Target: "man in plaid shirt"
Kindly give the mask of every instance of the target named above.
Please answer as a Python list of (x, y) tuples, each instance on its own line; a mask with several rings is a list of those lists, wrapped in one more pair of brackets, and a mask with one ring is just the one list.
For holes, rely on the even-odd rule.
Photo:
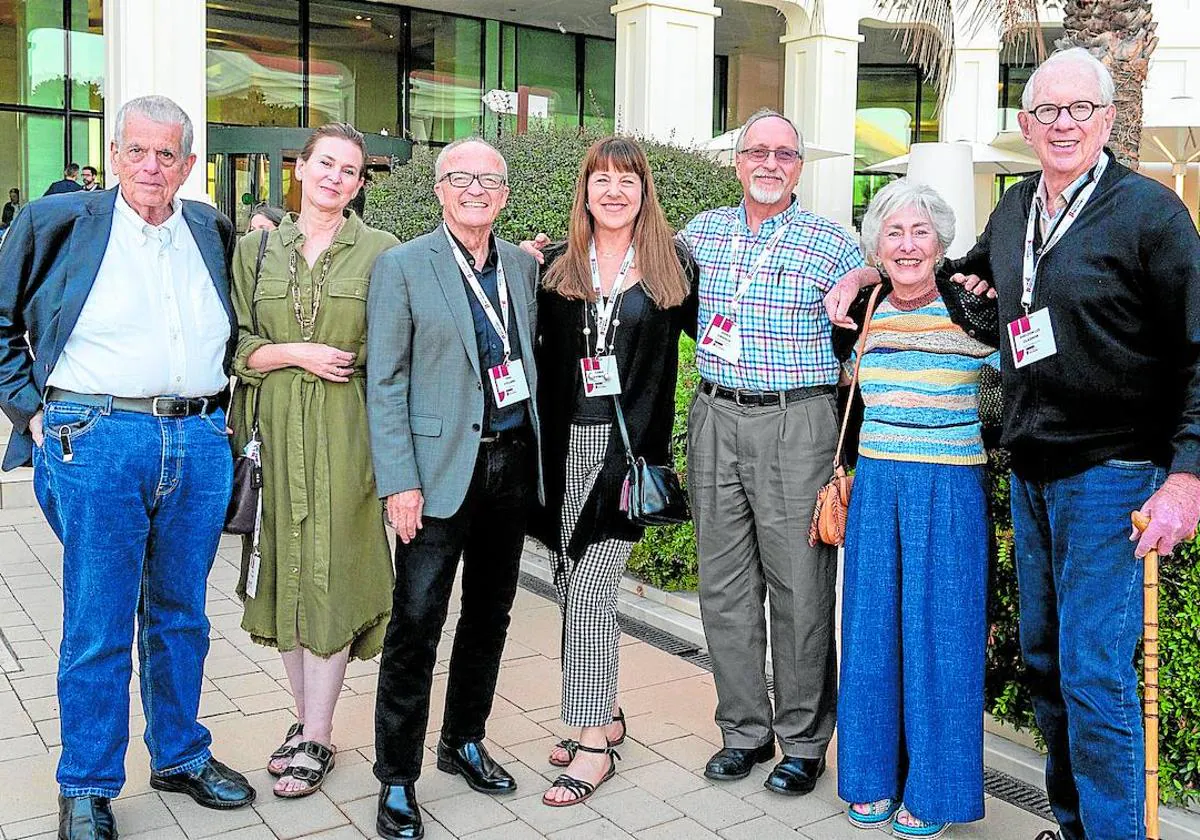
[[(796, 126), (779, 114), (765, 109), (749, 118), (737, 142), (736, 172), (745, 190), (742, 205), (700, 213), (678, 235), (700, 266), (697, 363), (702, 380), (689, 413), (688, 478), (698, 546), (701, 607), (718, 696), (716, 715), (725, 746), (708, 761), (704, 775), (717, 781), (745, 778), (756, 763), (774, 758), (777, 738), (784, 757), (764, 782), (768, 789), (791, 795), (810, 793), (825, 767), (825, 752), (834, 729), (836, 702), (835, 597), (836, 549), (808, 544), (807, 528), (818, 490), (829, 477), (838, 430), (835, 387), (840, 372), (822, 299), (842, 275), (865, 264), (859, 246), (845, 229), (800, 207), (792, 195), (803, 166), (803, 141)], [(764, 594), (769, 592), (775, 703), (773, 711), (764, 674), (767, 641)]]

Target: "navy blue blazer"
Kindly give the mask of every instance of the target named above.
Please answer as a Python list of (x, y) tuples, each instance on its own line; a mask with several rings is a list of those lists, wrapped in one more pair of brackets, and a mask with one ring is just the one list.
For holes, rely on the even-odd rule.
[[(75, 325), (96, 278), (108, 244), (118, 187), (103, 191), (80, 191), (34, 200), (18, 214), (0, 246), (0, 407), (12, 421), (13, 429), (1, 468), (8, 470), (31, 463), (32, 439), (28, 431), (29, 420), (40, 409), (46, 384)], [(224, 364), (227, 374), (236, 339), (236, 321), (230, 297), (230, 263), (236, 239), (231, 222), (223, 213), (202, 202), (184, 200), (182, 211), (231, 323), (231, 337)]]

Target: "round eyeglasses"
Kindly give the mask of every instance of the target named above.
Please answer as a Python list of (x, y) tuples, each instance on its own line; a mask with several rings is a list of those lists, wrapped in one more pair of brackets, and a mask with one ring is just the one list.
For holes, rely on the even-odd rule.
[(460, 171), (453, 171), (444, 174), (438, 181), (448, 181), (452, 187), (459, 189), (469, 188), (473, 181), (478, 180), (480, 186), (489, 191), (500, 190), (507, 182), (503, 175), (496, 173), (472, 173)]
[(1048, 103), (1037, 106), (1030, 111), (1038, 122), (1044, 125), (1051, 125), (1057, 121), (1061, 112), (1066, 111), (1075, 122), (1085, 122), (1091, 118), (1095, 110), (1107, 106), (1089, 101), (1077, 101), (1064, 106)]
[(777, 163), (787, 165), (795, 163), (802, 156), (798, 150), (786, 148), (770, 149), (763, 147), (754, 147), (749, 149), (741, 150), (737, 153), (747, 156), (753, 163), (761, 163), (766, 161), (769, 156), (773, 155)]

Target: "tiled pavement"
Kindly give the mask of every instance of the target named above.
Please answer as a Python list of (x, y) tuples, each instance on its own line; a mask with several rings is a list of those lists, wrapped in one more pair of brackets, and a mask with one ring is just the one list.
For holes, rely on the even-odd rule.
[[(543, 807), (539, 798), (557, 770), (544, 763), (550, 746), (567, 732), (558, 721), (560, 632), (557, 606), (526, 591), (519, 592), (489, 732), (489, 749), (516, 776), (521, 789), (509, 798), (491, 798), (471, 792), (460, 778), (439, 773), (427, 748), (427, 768), (416, 788), (426, 814), (428, 840), (458, 837), (474, 840), (611, 840), (634, 837), (649, 840), (737, 840), (883, 838), (851, 829), (836, 798), (833, 767), (810, 796), (790, 800), (761, 789), (766, 765), (744, 781), (716, 786), (697, 772), (720, 739), (711, 718), (715, 702), (711, 674), (628, 636), (622, 638), (620, 694), (629, 720), (630, 739), (621, 749), (620, 772), (589, 803), (564, 809)], [(239, 627), (240, 607), (233, 593), (237, 575), (237, 542), (226, 537), (210, 581), (208, 609), (213, 633), (200, 712), (213, 734), (215, 755), (248, 775), (259, 792), (254, 807), (231, 812), (204, 811), (182, 795), (160, 795), (148, 788), (148, 757), (140, 736), (145, 727), (135, 681), (133, 688), (127, 788), (113, 805), (122, 838), (133, 840), (218, 837), (227, 840), (372, 838), (377, 786), (371, 772), (376, 664), (354, 662), (349, 670), (334, 725), (339, 761), (320, 793), (300, 801), (280, 801), (271, 795), (271, 779), (261, 767), (292, 719), (285, 673), (275, 651), (253, 645)], [(14, 672), (0, 643), (0, 840), (55, 837), (54, 769), (59, 750), (55, 674), (61, 630), (61, 548), (35, 507), (0, 511), (0, 627), (21, 669)], [(954, 829), (950, 837), (1027, 840), (1050, 824), (1006, 803), (988, 798), (986, 821)], [(437, 740), (457, 595), (437, 666), (428, 747)]]

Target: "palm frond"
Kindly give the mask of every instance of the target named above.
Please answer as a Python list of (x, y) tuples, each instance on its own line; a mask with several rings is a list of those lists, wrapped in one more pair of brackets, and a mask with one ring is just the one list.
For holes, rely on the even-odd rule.
[(953, 82), (955, 33), (953, 0), (880, 0), (879, 7), (891, 19), (901, 24), (902, 48), (909, 54), (910, 60), (917, 64), (926, 80), (936, 87), (939, 111)]
[(1037, 0), (960, 0), (962, 10), (967, 13), (967, 29), (974, 34), (985, 28), (991, 28), (999, 34), (1002, 43), (1016, 47), (1018, 61), (1025, 58), (1027, 48), (1032, 55), (1035, 64), (1039, 64), (1046, 58), (1046, 47), (1040, 24)]

